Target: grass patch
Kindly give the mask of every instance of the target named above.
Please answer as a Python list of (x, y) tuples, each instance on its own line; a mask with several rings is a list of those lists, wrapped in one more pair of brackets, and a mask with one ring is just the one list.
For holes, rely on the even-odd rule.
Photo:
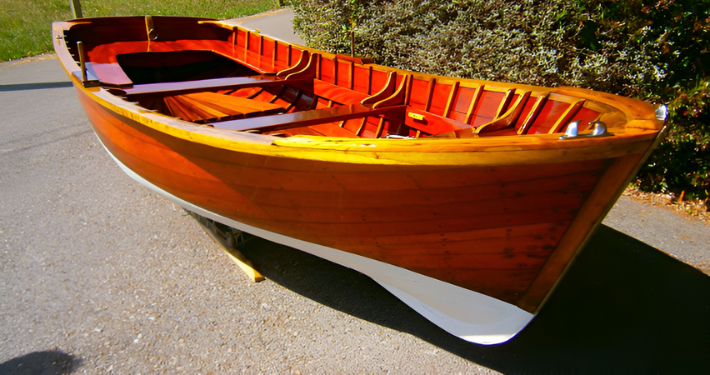
[[(3, 0), (0, 9), (0, 61), (11, 60), (52, 51), (51, 32), (51, 22), (72, 19), (68, 0)], [(280, 7), (278, 0), (186, 0), (172, 1), (150, 0), (87, 0), (81, 2), (84, 17), (122, 16), (141, 16), (145, 15), (164, 16), (187, 16), (217, 18), (235, 18), (262, 12)]]

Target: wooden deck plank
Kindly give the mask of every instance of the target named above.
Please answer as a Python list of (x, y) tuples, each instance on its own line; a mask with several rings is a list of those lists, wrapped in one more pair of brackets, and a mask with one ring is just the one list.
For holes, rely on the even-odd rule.
[(200, 120), (214, 119), (218, 119), (227, 116), (225, 113), (215, 110), (206, 105), (205, 105), (185, 96), (175, 96), (174, 98), (185, 106), (200, 116)]
[(202, 118), (193, 111), (188, 108), (182, 103), (173, 97), (167, 97), (163, 99), (173, 113), (182, 119), (186, 121), (198, 121)]
[(280, 105), (262, 101), (227, 95), (216, 94), (209, 92), (205, 92), (203, 93), (196, 93), (185, 95), (184, 96), (189, 97), (201, 102), (209, 105), (214, 104), (221, 107), (228, 108), (233, 107), (231, 106), (249, 108), (255, 111), (262, 112), (277, 111), (285, 109)]

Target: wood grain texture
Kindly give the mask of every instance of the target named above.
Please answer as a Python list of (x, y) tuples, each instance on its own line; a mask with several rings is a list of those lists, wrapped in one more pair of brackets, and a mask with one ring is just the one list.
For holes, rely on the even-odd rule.
[[(144, 17), (54, 23), (52, 32), (68, 38), (52, 38), (60, 61), (76, 86), (77, 94), (99, 138), (116, 158), (150, 183), (188, 202), (228, 218), (266, 230), (385, 262), (506, 301), (535, 312), (566, 268), (655, 139), (661, 126), (649, 104), (575, 88), (546, 88), (440, 77), (392, 69), (284, 43), (240, 28), (188, 19), (153, 18), (153, 27), (164, 39), (147, 41)], [(114, 85), (128, 84), (115, 68), (118, 54), (206, 49), (264, 74), (258, 77), (223, 77), (213, 84), (200, 80), (139, 85), (110, 93), (104, 88), (84, 88), (71, 73), (77, 70), (72, 44), (85, 37), (89, 58)], [(605, 121), (614, 137), (560, 140), (557, 134), (573, 119)], [(455, 133), (451, 139), (362, 139), (393, 134), (431, 136)], [(191, 123), (242, 115), (263, 116), (249, 119), (214, 122), (215, 128)], [(236, 132), (251, 128), (292, 137), (286, 138)], [(486, 125), (491, 137), (478, 137), (470, 129)], [(410, 112), (421, 116), (427, 123), (417, 123), (405, 116)], [(112, 93), (135, 98), (138, 104), (123, 100)], [(269, 111), (288, 112), (269, 116)]]
[[(254, 164), (255, 160), (238, 165), (247, 155), (214, 153), (208, 148), (149, 131), (129, 119), (107, 112), (90, 100), (83, 100), (100, 138), (115, 155), (136, 172), (150, 177), (152, 183), (193, 203), (236, 220), (301, 239), (337, 248), (394, 264), (511, 302), (527, 287), (548, 254), (556, 247), (559, 237), (586, 199), (586, 195), (605, 168), (606, 163), (566, 163), (541, 167), (538, 171), (514, 167), (492, 170), (485, 168), (457, 168), (447, 171), (422, 171), (400, 167), (367, 173), (353, 171), (348, 165), (327, 165), (327, 172), (319, 173), (321, 163), (301, 164), (298, 170), (269, 169), (267, 159)], [(308, 206), (307, 202), (319, 202), (318, 192), (327, 181), (334, 193), (321, 197), (321, 208)], [(432, 235), (429, 240), (412, 243), (408, 236)], [(463, 254), (453, 268), (449, 257)], [(443, 233), (450, 233), (448, 241), (435, 240)], [(447, 278), (441, 275), (442, 269), (448, 269), (451, 274)], [(300, 201), (299, 197), (305, 198), (300, 207), (289, 205)], [(503, 228), (525, 228), (518, 233)], [(503, 270), (493, 278), (491, 269)], [(348, 208), (338, 206), (338, 202), (347, 202)], [(382, 184), (384, 175), (391, 181)], [(383, 194), (385, 199), (370, 199)], [(367, 243), (372, 238), (378, 238), (376, 243)]]

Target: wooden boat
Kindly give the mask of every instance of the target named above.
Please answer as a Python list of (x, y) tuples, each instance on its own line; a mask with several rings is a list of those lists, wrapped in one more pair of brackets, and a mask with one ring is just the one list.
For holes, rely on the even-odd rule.
[(628, 181), (663, 136), (665, 111), (644, 102), (577, 88), (550, 88), (434, 76), (382, 67), (364, 59), (326, 53), (287, 43), (221, 20), (151, 16), (143, 17), (81, 19), (53, 24), (54, 46), (100, 141), (126, 174), (191, 211), (246, 232), (320, 256), (370, 276), (412, 308), (448, 332), (474, 343), (495, 344), (511, 339), (534, 317), (564, 272), (621, 193)]

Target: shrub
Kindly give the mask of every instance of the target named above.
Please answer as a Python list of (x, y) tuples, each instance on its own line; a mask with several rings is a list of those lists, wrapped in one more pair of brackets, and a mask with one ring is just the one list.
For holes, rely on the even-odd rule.
[(710, 123), (708, 119), (708, 49), (710, 45), (710, 0), (545, 0), (479, 0), (425, 1), (299, 0), (292, 3), (297, 14), (295, 28), (311, 47), (337, 53), (350, 53), (349, 26), (352, 22), (357, 54), (374, 58), (377, 63), (393, 67), (434, 74), (487, 80), (508, 81), (545, 86), (578, 86), (670, 105), (671, 131), (667, 139), (652, 156), (638, 175), (638, 183), (642, 189), (680, 191), (706, 198), (710, 187)]

